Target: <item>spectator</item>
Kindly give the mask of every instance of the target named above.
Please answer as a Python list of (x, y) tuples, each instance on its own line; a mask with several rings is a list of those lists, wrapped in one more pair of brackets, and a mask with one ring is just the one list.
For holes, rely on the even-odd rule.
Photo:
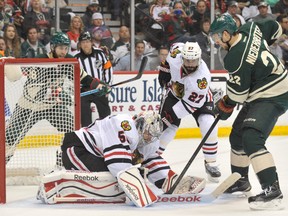
[(116, 64), (120, 58), (126, 55), (130, 52), (130, 31), (128, 27), (126, 26), (121, 26), (119, 29), (119, 38), (113, 45), (111, 49), (111, 53), (113, 56), (113, 64)]
[(122, 0), (111, 0), (111, 20), (119, 20), (120, 18), (121, 13), (122, 9)]
[(273, 8), (273, 15), (274, 13), (277, 17), (282, 14), (287, 14), (288, 12), (288, 0), (279, 0), (275, 5)]
[(1, 35), (0, 38), (0, 57), (4, 57), (5, 56), (6, 44), (4, 39)]
[(278, 21), (282, 28), (283, 33), (277, 41), (277, 44), (281, 47), (282, 51), (282, 60), (287, 68), (288, 64), (288, 15), (286, 14), (282, 14), (278, 16), (276, 20)]
[(12, 10), (13, 10), (11, 6), (7, 4), (6, 5), (6, 0), (0, 0), (0, 14), (1, 30), (6, 24), (10, 23), (12, 15)]
[[(100, 49), (93, 47), (92, 38), (88, 31), (82, 33), (79, 38), (79, 52), (75, 56), (78, 60), (80, 64), (80, 67), (84, 69), (89, 75), (100, 80), (105, 83), (111, 85), (113, 72), (112, 66), (111, 62), (107, 58), (105, 53)], [(100, 120), (111, 114), (111, 109), (110, 111), (108, 96), (104, 95), (100, 96), (96, 93), (82, 97), (81, 98), (81, 121), (82, 127), (89, 126), (92, 122), (92, 114), (90, 106), (94, 102), (97, 108)], [(89, 90), (83, 88), (83, 89), (82, 88), (80, 92)]]
[(37, 27), (32, 27), (28, 28), (27, 36), (27, 40), (22, 43), (21, 46), (21, 57), (24, 58), (34, 58), (38, 55), (42, 54), (46, 54), (47, 52), (45, 47), (38, 39), (39, 29), (38, 31)]
[[(258, 6), (261, 1), (262, 0), (251, 0), (251, 2), (249, 6), (245, 6), (242, 11), (242, 15), (246, 22), (247, 21), (248, 21), (253, 17), (257, 16), (259, 13)], [(269, 7), (267, 3), (268, 9), (268, 13), (272, 13), (270, 6)]]
[(103, 32), (102, 33), (102, 43), (106, 43), (104, 44), (109, 48), (107, 49), (111, 49), (111, 48), (114, 43), (114, 39), (111, 32), (109, 27), (105, 25), (104, 21), (103, 20), (103, 15), (100, 13), (94, 13), (92, 17), (92, 25), (89, 31), (91, 35), (92, 35), (95, 30), (101, 27)]
[(50, 35), (51, 19), (50, 15), (46, 12), (43, 12), (42, 9), (42, 5), (40, 0), (31, 0), (31, 11), (28, 11), (24, 18), (23, 28), (26, 33), (28, 29), (31, 26), (37, 26), (40, 30), (40, 41), (45, 45), (49, 43), (50, 39)]
[(168, 14), (170, 14), (170, 9), (168, 5), (167, 3), (166, 5), (166, 0), (154, 0), (150, 7), (149, 11), (150, 15), (151, 16), (157, 21), (161, 21), (163, 16), (163, 15)]
[[(223, 14), (227, 14), (231, 16), (232, 16), (232, 17), (237, 23), (237, 18), (240, 20), (240, 26), (246, 23), (244, 18), (239, 14), (238, 13), (239, 9), (238, 7), (238, 3), (235, 1), (229, 1), (227, 4), (228, 8), (227, 6), (227, 12)], [(238, 17), (236, 18), (234, 17)]]
[(258, 5), (259, 14), (257, 16), (253, 17), (252, 16), (252, 21), (256, 22), (257, 21), (261, 21), (269, 19), (275, 20), (276, 18), (276, 16), (275, 15), (268, 12), (268, 4), (265, 2), (260, 2)]
[(159, 70), (160, 64), (160, 63), (165, 61), (167, 56), (168, 56), (169, 50), (169, 48), (168, 47), (163, 45), (164, 46), (160, 46), (160, 48), (158, 50), (158, 55), (156, 59), (150, 62), (150, 66), (151, 70)]
[[(135, 70), (139, 70), (140, 68), (141, 62), (144, 55), (145, 45), (144, 41), (137, 41), (135, 44), (135, 57), (134, 62), (135, 66)], [(129, 71), (131, 70), (130, 63), (130, 58), (131, 58), (130, 54), (127, 55), (121, 58), (115, 66), (114, 69), (116, 71)], [(149, 59), (148, 57), (148, 62), (146, 65), (145, 70), (150, 70)]]
[(74, 53), (77, 49), (78, 39), (80, 35), (84, 30), (84, 25), (80, 16), (73, 16), (70, 23), (69, 30), (67, 33), (68, 36), (71, 42), (71, 46), (70, 49), (72, 49), (68, 52), (71, 54)]
[(209, 34), (210, 26), (211, 23), (209, 18), (204, 18), (202, 22), (201, 20), (201, 26), (200, 24), (201, 30), (201, 32), (196, 35), (196, 40), (198, 43), (202, 51), (202, 58), (207, 65), (209, 69), (210, 67), (210, 56), (211, 46)]
[(99, 12), (100, 10), (99, 4), (98, 1), (90, 1), (90, 4), (88, 5), (84, 14), (82, 17), (82, 20), (85, 27), (85, 31), (90, 29), (92, 26), (92, 16), (95, 12)]
[(187, 16), (192, 17), (192, 16), (194, 13), (196, 9), (196, 5), (193, 1), (189, 0), (181, 0), (182, 5), (183, 9), (187, 15)]
[(4, 38), (6, 46), (5, 55), (7, 57), (11, 57), (20, 58), (21, 56), (21, 44), (20, 39), (17, 32), (16, 28), (14, 24), (8, 23), (10, 24), (7, 24), (4, 30)]
[(191, 41), (194, 39), (190, 37), (189, 32), (191, 32), (194, 27), (194, 25), (192, 19), (188, 17), (184, 11), (183, 10), (182, 5), (180, 2), (176, 2), (173, 9), (169, 15), (164, 15), (162, 20), (161, 21), (162, 25), (163, 23), (165, 33), (164, 34), (166, 38), (167, 39), (165, 39), (168, 45), (169, 46), (176, 42), (182, 42)]
[(193, 24), (193, 28), (190, 32), (191, 35), (195, 35), (201, 32), (201, 22), (204, 18), (208, 17), (209, 19), (210, 15), (209, 9), (207, 9), (207, 6), (205, 1), (203, 0), (198, 0), (196, 5), (196, 9), (195, 12), (192, 16)]

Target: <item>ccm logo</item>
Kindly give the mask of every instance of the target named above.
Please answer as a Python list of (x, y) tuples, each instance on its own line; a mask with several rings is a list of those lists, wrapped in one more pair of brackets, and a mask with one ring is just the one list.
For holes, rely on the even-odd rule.
[(185, 197), (180, 196), (174, 197), (158, 197), (158, 202), (201, 202), (201, 197), (199, 196), (194, 195), (196, 196), (191, 195), (193, 196)]

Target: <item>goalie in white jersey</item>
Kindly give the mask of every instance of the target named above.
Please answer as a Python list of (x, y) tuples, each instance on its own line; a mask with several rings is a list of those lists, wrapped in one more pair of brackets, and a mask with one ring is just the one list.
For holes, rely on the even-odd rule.
[[(73, 202), (89, 202), (89, 200), (94, 202), (118, 202), (128, 196), (133, 203), (139, 207), (145, 207), (157, 201), (157, 197), (144, 179), (147, 177), (150, 182), (165, 192), (169, 190), (177, 178), (177, 174), (175, 174), (167, 163), (157, 152), (159, 145), (159, 137), (162, 132), (163, 124), (159, 114), (152, 112), (142, 113), (133, 117), (126, 114), (121, 114), (109, 116), (101, 120), (97, 120), (89, 126), (71, 133), (66, 133), (61, 148), (63, 165), (66, 170), (59, 171), (55, 171), (43, 177), (38, 196), (44, 203)], [(203, 190), (206, 181), (202, 178), (186, 176), (180, 182), (173, 193), (198, 193)], [(142, 155), (141, 168), (132, 165), (132, 155), (137, 150), (137, 156)]]
[[(190, 114), (194, 117), (201, 131), (202, 136), (203, 138), (214, 121), (214, 115), (213, 110), (214, 106), (212, 93), (209, 88), (211, 81), (211, 77), (210, 72), (206, 64), (201, 58), (201, 49), (197, 42), (187, 42), (185, 43), (176, 43), (171, 46), (170, 51), (166, 59), (166, 61), (161, 63), (158, 77), (161, 87), (165, 87), (167, 90), (161, 105), (161, 116), (164, 122), (164, 131), (160, 138), (160, 144), (159, 153), (163, 152), (167, 146), (173, 139), (181, 122), (181, 119)], [(206, 172), (210, 181), (215, 182), (219, 182), (219, 177), (222, 175), (216, 163), (217, 149), (218, 146), (217, 125), (213, 130), (202, 148), (205, 161), (204, 161)]]

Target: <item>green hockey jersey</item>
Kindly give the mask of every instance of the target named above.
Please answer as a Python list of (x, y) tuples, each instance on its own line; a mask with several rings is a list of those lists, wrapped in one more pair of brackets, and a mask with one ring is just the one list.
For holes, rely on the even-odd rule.
[(245, 101), (250, 102), (260, 98), (269, 98), (281, 95), (288, 91), (288, 82), (287, 71), (279, 58), (270, 52), (268, 44), (273, 43), (282, 33), (281, 26), (275, 21), (269, 19), (269, 23), (265, 22), (258, 23), (250, 22), (245, 24), (239, 28), (239, 38), (231, 46), (227, 54), (224, 59), (224, 65), (229, 74), (229, 79), (227, 82), (227, 94), (232, 101), (241, 103)]

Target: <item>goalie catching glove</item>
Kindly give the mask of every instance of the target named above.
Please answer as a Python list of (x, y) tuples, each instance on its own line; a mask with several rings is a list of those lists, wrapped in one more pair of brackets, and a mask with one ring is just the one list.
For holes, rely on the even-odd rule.
[(226, 94), (223, 98), (218, 101), (215, 107), (214, 111), (215, 115), (219, 115), (221, 120), (226, 120), (232, 115), (234, 108), (237, 105), (232, 102)]
[[(203, 178), (192, 176), (187, 176), (182, 178), (173, 192), (173, 194), (181, 194), (190, 193), (195, 194), (199, 193), (204, 189), (206, 184), (206, 180)], [(167, 193), (177, 180), (178, 176), (176, 173), (171, 170), (169, 170), (168, 175), (164, 182), (162, 186), (162, 191), (163, 189), (164, 193)]]

